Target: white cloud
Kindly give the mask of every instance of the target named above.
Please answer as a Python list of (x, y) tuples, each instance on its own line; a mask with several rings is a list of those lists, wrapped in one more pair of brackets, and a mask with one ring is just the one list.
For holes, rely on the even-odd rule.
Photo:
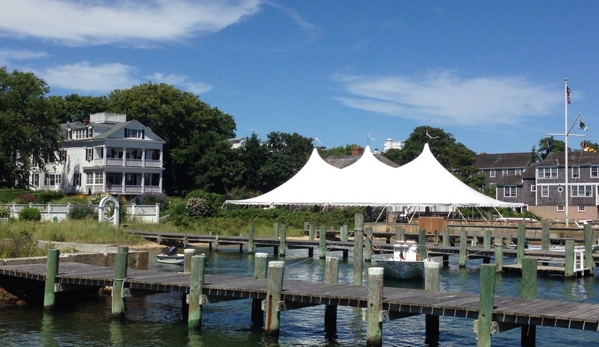
[(25, 50), (0, 50), (0, 65), (9, 65), (12, 61), (19, 60), (24, 60), (42, 58), (50, 56), (44, 52), (40, 52)]
[(163, 73), (156, 73), (153, 75), (147, 77), (151, 80), (158, 83), (163, 83), (172, 85), (197, 95), (207, 92), (213, 89), (211, 85), (201, 82), (194, 82), (188, 81), (188, 77), (186, 76), (172, 74), (168, 75), (164, 75)]
[(502, 77), (498, 78), (484, 77), (461, 79), (452, 72), (443, 72), (439, 73), (430, 73), (420, 78), (403, 76), (342, 76), (335, 79), (343, 86), (349, 95), (335, 98), (346, 106), (388, 115), (413, 119), (426, 120), (432, 123), (468, 125), (473, 126), (498, 124), (503, 125), (516, 124), (529, 117), (550, 115), (563, 99), (560, 91), (548, 86), (534, 83), (522, 77)]
[(133, 67), (117, 63), (96, 65), (93, 65), (88, 62), (79, 62), (79, 63), (49, 68), (44, 69), (40, 71), (35, 71), (35, 74), (43, 79), (51, 87), (61, 88), (78, 91), (107, 93), (116, 89), (131, 88), (129, 87), (140, 82), (133, 76), (134, 69)]
[(108, 1), (42, 0), (18, 0), (20, 1), (0, 2), (0, 36), (33, 37), (58, 41), (65, 44), (78, 46), (102, 44), (113, 42), (125, 42), (141, 44), (137, 41), (151, 41), (176, 40), (204, 33), (216, 32), (236, 23), (246, 17), (254, 14), (260, 10), (261, 0), (131, 0), (114, 2)]

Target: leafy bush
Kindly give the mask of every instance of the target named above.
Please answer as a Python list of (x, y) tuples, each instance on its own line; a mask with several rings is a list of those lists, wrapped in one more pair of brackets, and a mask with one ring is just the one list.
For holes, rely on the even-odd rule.
[(210, 193), (203, 190), (194, 190), (186, 195), (186, 199), (193, 198), (200, 198), (204, 199), (211, 205), (214, 210), (219, 209), (223, 202), (225, 198), (226, 197), (215, 193)]
[(209, 217), (215, 212), (212, 206), (206, 199), (197, 197), (193, 197), (188, 200), (185, 208), (188, 216), (192, 216)]
[(34, 192), (34, 196), (35, 196), (38, 202), (46, 204), (52, 201), (58, 200), (62, 199), (65, 195), (63, 192), (59, 191), (41, 190), (43, 191), (38, 191)]
[(90, 218), (94, 217), (95, 213), (94, 207), (90, 204), (75, 204), (77, 205), (72, 205), (69, 211), (68, 216), (69, 219), (81, 219)]
[(154, 193), (150, 192), (152, 193), (146, 193), (139, 195), (136, 199), (135, 198), (136, 204), (138, 200), (140, 205), (152, 205), (158, 203), (160, 204), (160, 208), (162, 211), (168, 208), (168, 198), (166, 194), (162, 193)]
[(41, 220), (41, 213), (37, 208), (31, 207), (24, 207), (19, 213), (19, 220), (28, 221), (37, 221)]
[(37, 202), (37, 199), (33, 194), (29, 193), (21, 193), (16, 199), (16, 203), (19, 204), (24, 204), (33, 203)]
[(30, 191), (19, 189), (0, 189), (0, 202), (3, 203), (10, 203), (15, 202), (20, 194), (29, 192)]
[(94, 193), (90, 198), (90, 202), (93, 204), (99, 204), (101, 200), (105, 197), (109, 196), (109, 194), (105, 192), (97, 192), (99, 193)]
[(0, 218), (8, 218), (10, 215), (10, 209), (6, 206), (0, 206)]

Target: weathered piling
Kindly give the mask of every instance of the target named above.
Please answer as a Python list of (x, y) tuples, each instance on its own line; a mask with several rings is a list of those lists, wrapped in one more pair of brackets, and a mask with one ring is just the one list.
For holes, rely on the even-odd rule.
[(418, 242), (419, 255), (420, 259), (424, 259), (427, 257), (426, 240), (426, 229), (419, 229)]
[(494, 250), (495, 264), (496, 272), (502, 272), (503, 270), (503, 241), (501, 237), (496, 237), (494, 240)]
[(309, 240), (312, 241), (314, 240), (315, 236), (315, 227), (316, 229), (315, 225), (311, 224), (309, 226)]
[[(332, 337), (335, 335), (337, 326), (337, 305), (330, 305), (328, 303), (325, 307), (325, 316), (324, 321), (325, 331), (328, 337)], [(332, 284), (338, 284), (338, 269), (339, 259), (336, 257), (326, 257), (325, 283)]]
[(574, 264), (575, 260), (574, 247), (574, 240), (566, 240), (565, 245), (565, 274), (564, 272), (565, 277), (573, 277), (575, 273), (574, 272)]
[[(523, 299), (536, 299), (537, 295), (537, 259), (530, 257), (524, 257), (522, 263), (522, 268), (521, 291)], [(534, 347), (536, 344), (536, 325), (523, 325), (521, 328), (521, 346), (528, 347)]]
[(344, 242), (347, 242), (348, 240), (348, 225), (343, 225), (342, 230), (341, 228), (340, 240)]
[[(267, 275), (267, 260), (268, 254), (260, 252), (255, 254), (254, 265), (254, 279), (265, 279)], [(261, 328), (264, 323), (264, 317), (262, 309), (262, 301), (259, 299), (252, 299), (251, 318), (252, 323), (255, 327), (259, 327)]]
[(192, 257), (190, 280), (190, 286), (188, 298), (188, 303), (189, 307), (188, 312), (188, 328), (198, 330), (201, 328), (202, 306), (204, 300), (203, 295), (204, 274), (206, 257), (204, 254)]
[(487, 229), (486, 228), (483, 232), (483, 248), (485, 248), (487, 249), (491, 247), (491, 230)]
[(44, 292), (44, 301), (43, 303), (44, 309), (49, 310), (54, 306), (55, 302), (55, 290), (56, 276), (58, 272), (60, 251), (57, 249), (49, 249), (48, 252), (46, 266), (45, 291)]
[(285, 257), (286, 253), (287, 244), (286, 241), (286, 237), (287, 225), (285, 225), (283, 224), (280, 229), (280, 237), (279, 252), (279, 256), (281, 257)]
[(190, 273), (191, 271), (191, 263), (192, 257), (195, 253), (195, 249), (191, 248), (189, 249), (185, 249), (184, 252), (184, 265), (183, 272), (186, 273)]
[(124, 314), (124, 292), (123, 294), (124, 284), (127, 276), (128, 256), (128, 246), (119, 246), (115, 255), (115, 277), (113, 281), (112, 298), (112, 313), (113, 317), (117, 318), (121, 318)]
[(526, 241), (526, 232), (525, 223), (521, 221), (518, 225), (517, 251), (516, 264), (522, 264), (522, 260), (524, 256), (525, 245)]
[(355, 216), (354, 243), (354, 251), (353, 284), (356, 285), (362, 285), (363, 258), (363, 239), (364, 217), (363, 213), (356, 213)]
[(281, 295), (283, 283), (284, 271), (284, 261), (273, 261), (268, 264), (268, 281), (267, 294), (264, 306), (266, 314), (265, 327), (265, 333), (269, 336), (278, 336), (280, 325), (280, 312), (284, 307), (284, 302), (281, 302), (282, 295)]
[(585, 262), (584, 267), (590, 269), (592, 275), (595, 264), (593, 257), (593, 252), (592, 250), (594, 242), (593, 241), (593, 232), (590, 224), (584, 224), (584, 239), (585, 249), (584, 256)]
[(475, 322), (475, 331), (477, 335), (477, 347), (491, 347), (491, 340), (494, 298), (495, 286), (495, 266), (492, 264), (482, 264), (480, 270), (480, 283), (479, 306), (479, 311), (478, 318)]
[(405, 239), (405, 230), (403, 227), (397, 226), (395, 228), (395, 237), (396, 241), (404, 241)]
[(366, 227), (365, 230), (364, 254), (364, 261), (368, 261), (369, 262), (371, 261), (372, 251), (372, 237), (373, 231), (372, 227)]
[(433, 240), (433, 244), (434, 246), (438, 246), (439, 244), (439, 231), (435, 229), (434, 232)]
[(319, 231), (319, 259), (323, 259), (326, 258), (326, 227), (324, 226), (320, 226)]
[(250, 223), (248, 227), (249, 228), (248, 233), (248, 246), (247, 246), (249, 255), (254, 253), (254, 227), (253, 223)]
[(279, 225), (278, 223), (274, 223), (273, 230), (274, 228), (274, 237), (276, 240), (279, 236)]
[[(425, 290), (432, 292), (440, 292), (440, 263), (433, 261), (428, 261), (424, 263)], [(426, 314), (425, 317), (425, 328), (426, 332), (425, 339), (425, 344), (429, 346), (434, 346), (438, 345), (440, 335), (439, 326), (439, 316)]]
[(442, 241), (442, 245), (445, 247), (449, 247), (450, 245), (450, 229), (446, 227), (446, 228), (443, 229)]
[(543, 251), (548, 251), (550, 244), (550, 225), (548, 221), (543, 221), (542, 225), (541, 246)]
[(368, 292), (366, 313), (367, 329), (367, 346), (382, 346), (382, 311), (383, 289), (383, 273), (384, 269), (380, 267), (372, 267), (368, 269)]
[(477, 247), (478, 243), (478, 232), (475, 230), (473, 230), (472, 233), (471, 247)]
[(467, 254), (467, 231), (463, 228), (462, 227), (460, 234), (460, 246), (458, 260), (458, 264), (460, 268), (462, 268), (466, 266)]

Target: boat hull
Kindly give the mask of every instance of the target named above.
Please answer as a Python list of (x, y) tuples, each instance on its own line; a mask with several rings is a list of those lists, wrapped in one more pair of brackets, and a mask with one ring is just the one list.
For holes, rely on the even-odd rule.
[(184, 255), (180, 254), (172, 255), (159, 254), (155, 257), (158, 263), (169, 264), (175, 264), (180, 265), (184, 263)]
[(417, 278), (424, 278), (424, 261), (405, 261), (383, 260), (377, 260), (376, 263), (384, 269), (384, 277), (392, 278), (400, 280), (410, 279)]

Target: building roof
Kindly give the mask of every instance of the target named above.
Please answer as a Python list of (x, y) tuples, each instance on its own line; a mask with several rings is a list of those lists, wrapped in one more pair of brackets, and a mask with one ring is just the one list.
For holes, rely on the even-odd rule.
[[(344, 168), (349, 166), (358, 161), (362, 156), (346, 155), (333, 155), (325, 158), (324, 157), (324, 161), (333, 166), (339, 168)], [(380, 162), (389, 166), (396, 169), (399, 165), (378, 153), (377, 154), (373, 154), (375, 158), (379, 160)]]
[(529, 152), (523, 152), (519, 153), (501, 153), (493, 154), (481, 153), (476, 155), (476, 159), (475, 164), (477, 168), (482, 169), (500, 169), (521, 168), (525, 168), (529, 166), (532, 162), (532, 154)]
[[(582, 166), (599, 165), (599, 152), (574, 151), (570, 151), (568, 159), (568, 166)], [(561, 167), (565, 166), (565, 152), (550, 152), (543, 161), (537, 164), (537, 168), (538, 167), (556, 166)]]

